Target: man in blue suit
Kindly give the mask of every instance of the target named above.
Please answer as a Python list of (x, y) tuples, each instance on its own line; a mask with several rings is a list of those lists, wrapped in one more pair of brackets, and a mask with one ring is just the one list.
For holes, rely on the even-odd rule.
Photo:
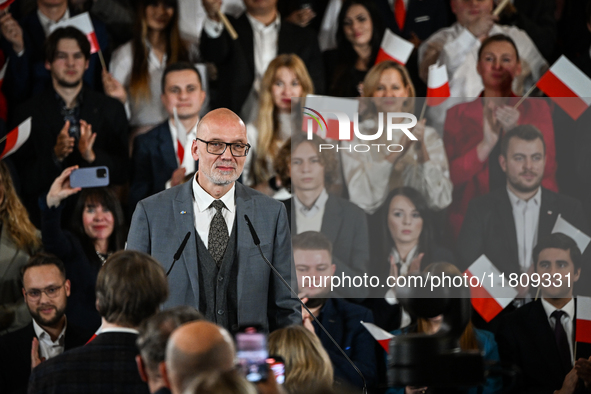
[[(293, 324), (301, 324), (301, 314), (298, 302), (262, 259), (245, 220), (245, 216), (249, 217), (258, 235), (261, 250), (280, 274), (289, 282), (295, 274), (293, 269), (289, 227), (284, 205), (236, 181), (242, 172), (249, 147), (244, 122), (229, 109), (217, 109), (204, 116), (197, 126), (196, 136), (191, 149), (193, 160), (199, 160), (199, 171), (190, 181), (147, 198), (138, 203), (134, 212), (126, 247), (152, 254), (170, 273), (168, 277), (171, 293), (164, 307), (190, 305), (198, 309), (209, 320), (235, 333), (240, 325), (259, 324), (270, 331)], [(172, 259), (188, 233), (190, 238), (173, 268)]]
[[(138, 136), (135, 140), (132, 161), (132, 170), (129, 197), (129, 205), (131, 213), (140, 200), (183, 182), (186, 175), (194, 174), (196, 168), (196, 164), (192, 157), (191, 150), (192, 142), (195, 138), (199, 114), (206, 95), (202, 88), (201, 77), (199, 72), (191, 63), (181, 62), (168, 65), (162, 75), (162, 89), (161, 100), (169, 115), (168, 119), (145, 134)], [(186, 134), (184, 139), (179, 133), (179, 127)], [(175, 108), (178, 114), (176, 122), (174, 114)]]
[[(332, 245), (326, 236), (319, 232), (307, 231), (294, 236), (292, 240), (292, 244), (300, 296), (314, 315), (322, 324), (363, 374), (368, 387), (375, 386), (377, 377), (376, 369), (375, 347), (376, 343), (370, 334), (363, 326), (360, 321), (373, 322), (373, 316), (371, 311), (363, 306), (357, 305), (339, 298), (331, 298), (330, 288), (332, 275), (335, 273), (336, 267), (332, 259)], [(363, 387), (362, 379), (330, 339), (320, 328), (318, 324), (306, 311), (302, 310), (304, 326), (319, 337), (334, 366), (335, 380), (359, 387)]]

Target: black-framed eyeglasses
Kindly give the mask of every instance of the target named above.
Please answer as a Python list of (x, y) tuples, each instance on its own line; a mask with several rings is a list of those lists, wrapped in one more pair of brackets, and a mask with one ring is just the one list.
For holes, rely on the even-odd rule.
[(32, 289), (24, 293), (32, 300), (36, 300), (40, 299), (42, 293), (46, 294), (48, 298), (56, 298), (60, 293), (61, 288), (65, 285), (66, 281), (63, 282), (61, 286), (50, 286), (44, 289)]
[(247, 142), (246, 144), (238, 142), (239, 143), (228, 143), (221, 141), (206, 141), (199, 138), (195, 139), (207, 144), (206, 147), (208, 153), (216, 155), (222, 155), (226, 150), (229, 145), (231, 153), (235, 157), (243, 157), (247, 155), (251, 146)]

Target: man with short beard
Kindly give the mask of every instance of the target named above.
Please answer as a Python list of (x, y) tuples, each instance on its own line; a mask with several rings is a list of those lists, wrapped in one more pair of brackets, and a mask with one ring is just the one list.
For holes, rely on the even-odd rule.
[(27, 141), (13, 157), (22, 183), (21, 196), (34, 224), (40, 226), (38, 202), (39, 195), (48, 190), (54, 179), (58, 177), (65, 168), (76, 165), (83, 167), (106, 166), (109, 170), (111, 185), (123, 184), (127, 181), (128, 155), (128, 126), (124, 106), (116, 100), (91, 90), (84, 86), (83, 79), (84, 71), (89, 67), (90, 43), (83, 33), (74, 27), (58, 28), (49, 36), (45, 44), (46, 56), (45, 68), (51, 73), (52, 86), (16, 108), (12, 117), (13, 128), (26, 119), (32, 117), (31, 135)]
[[(297, 300), (291, 297), (289, 290), (276, 278), (259, 254), (245, 220), (245, 214), (249, 217), (260, 239), (263, 253), (288, 282), (295, 274), (291, 264), (292, 258), (290, 236), (286, 210), (283, 204), (236, 181), (242, 172), (249, 148), (245, 124), (235, 113), (227, 109), (217, 109), (204, 116), (197, 126), (196, 136), (191, 149), (193, 160), (199, 160), (199, 170), (191, 181), (164, 191), (140, 201), (136, 206), (127, 240), (127, 248), (148, 253), (159, 261), (169, 273), (170, 296), (164, 306), (191, 305), (204, 314), (207, 319), (235, 333), (240, 325), (259, 324), (269, 331), (293, 324), (301, 324), (301, 313)], [(173, 258), (187, 233), (192, 235), (175, 266), (171, 268)]]
[[(470, 202), (458, 239), (458, 250), (461, 261), (460, 267), (465, 269), (483, 254), (493, 263), (500, 272), (504, 272), (506, 282), (511, 274), (533, 273), (532, 251), (538, 240), (550, 234), (559, 215), (582, 232), (589, 233), (580, 202), (569, 197), (549, 191), (541, 186), (546, 157), (546, 147), (541, 132), (532, 125), (519, 125), (503, 135), (499, 162), (506, 175), (506, 187), (495, 190)], [(518, 287), (518, 298), (514, 304), (519, 307), (536, 295), (530, 293), (528, 287)], [(497, 316), (486, 328), (494, 331), (499, 321)]]
[(46, 253), (39, 253), (31, 258), (21, 270), (24, 298), (33, 320), (28, 326), (0, 338), (0, 386), (5, 394), (20, 393), (26, 393), (28, 381), (32, 368), (45, 360), (56, 356), (72, 348), (84, 345), (93, 333), (67, 323), (65, 312), (67, 302), (67, 298), (70, 294), (70, 281), (66, 279), (64, 266), (61, 260), (54, 256)]

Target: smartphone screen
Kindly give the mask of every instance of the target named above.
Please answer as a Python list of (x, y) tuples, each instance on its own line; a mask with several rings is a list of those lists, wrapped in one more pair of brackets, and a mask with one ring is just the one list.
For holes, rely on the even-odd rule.
[(268, 371), (267, 360), (268, 356), (266, 334), (261, 332), (255, 327), (248, 327), (236, 334), (237, 356), (240, 367), (246, 377), (247, 380), (254, 383), (266, 380)]
[(274, 374), (276, 382), (279, 384), (283, 384), (285, 381), (285, 365), (284, 361), (281, 357), (275, 356), (271, 356), (266, 360), (269, 367)]

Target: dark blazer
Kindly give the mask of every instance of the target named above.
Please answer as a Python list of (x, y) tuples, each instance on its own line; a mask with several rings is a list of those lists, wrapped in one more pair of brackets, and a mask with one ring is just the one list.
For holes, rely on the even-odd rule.
[[(463, 271), (467, 268), (479, 257), (483, 254), (502, 272), (509, 273), (521, 273), (519, 264), (517, 238), (513, 213), (507, 190), (503, 187), (471, 201), (458, 238), (458, 250), (460, 258), (460, 270)], [(585, 233), (589, 233), (580, 202), (569, 197), (542, 188), (542, 193), (538, 227), (538, 241), (550, 234), (559, 214), (567, 221)]]
[(172, 141), (168, 119), (146, 133), (135, 138), (132, 160), (130, 188), (129, 195), (129, 208), (132, 213), (136, 205), (140, 200), (164, 190), (166, 182), (171, 178), (172, 174), (178, 167), (176, 155)]
[[(22, 26), (25, 51), (19, 58), (10, 45), (3, 37), (0, 45), (9, 59), (9, 64), (2, 87), (11, 105), (20, 104), (35, 94), (39, 93), (51, 86), (51, 79), (49, 71), (45, 67), (45, 52), (44, 45), (46, 37), (37, 14), (36, 10), (25, 17), (18, 23)], [(84, 81), (91, 89), (102, 91), (101, 68), (98, 52), (91, 55), (88, 69), (84, 73)], [(106, 59), (107, 65), (109, 60), (108, 37), (105, 25), (95, 18), (91, 18), (99, 45)], [(75, 16), (71, 9), (70, 15)]]
[[(226, 107), (238, 113), (241, 109), (253, 85), (255, 73), (253, 30), (245, 12), (237, 19), (227, 16), (239, 36), (237, 40), (232, 40), (225, 29), (219, 38), (211, 39), (204, 30), (200, 46), (203, 57), (205, 61), (214, 63), (218, 69), (218, 81), (217, 92), (212, 93), (211, 104), (212, 108)], [(277, 54), (295, 53), (303, 60), (312, 79), (315, 93), (321, 95), (324, 91), (324, 74), (321, 55), (317, 39), (313, 32), (282, 20), (278, 36)]]
[(96, 158), (93, 163), (85, 162), (77, 148), (60, 164), (54, 157), (54, 148), (59, 134), (65, 123), (61, 112), (62, 108), (56, 92), (52, 87), (37, 95), (18, 107), (14, 113), (13, 122), (14, 127), (32, 115), (31, 135), (25, 144), (13, 155), (22, 183), (21, 197), (35, 224), (39, 223), (37, 200), (40, 195), (48, 190), (54, 180), (67, 167), (77, 164), (81, 167), (100, 166), (108, 166), (111, 184), (124, 184), (128, 177), (128, 123), (123, 105), (119, 101), (86, 88), (81, 89), (82, 101), (80, 105), (80, 118), (92, 125), (92, 132), (97, 134), (94, 146)]
[[(3, 356), (0, 359), (0, 386), (3, 394), (7, 394), (26, 393), (31, 369), (31, 351), (32, 341), (36, 336), (32, 322), (19, 330), (0, 337), (0, 352)], [(79, 328), (68, 321), (66, 329), (64, 346), (66, 351), (84, 345), (93, 334), (93, 332)]]
[[(515, 366), (519, 368), (520, 372), (514, 392), (523, 393), (550, 393), (561, 388), (564, 378), (568, 372), (560, 361), (560, 357), (552, 329), (540, 300), (529, 303), (509, 314), (502, 321), (496, 337), (502, 362), (510, 366)], [(579, 342), (577, 346), (577, 353), (575, 359), (582, 357), (586, 359), (591, 355), (591, 344)]]
[[(260, 247), (265, 255), (288, 283), (295, 279), (295, 272), (292, 262), (291, 241), (287, 216), (283, 204), (237, 182), (235, 186), (236, 220), (234, 224), (237, 236), (236, 252), (237, 272), (238, 325), (258, 323), (270, 331), (293, 324), (301, 324), (301, 306), (290, 292), (271, 271), (269, 267), (261, 257), (243, 216), (248, 215), (261, 241)], [(173, 257), (188, 231), (192, 234), (182, 254), (169, 275), (170, 295), (163, 307), (167, 308), (180, 305), (189, 305), (199, 308), (199, 271), (197, 265), (197, 233), (194, 220), (194, 203), (192, 191), (192, 181), (166, 190), (139, 202), (134, 212), (127, 240), (127, 249), (148, 253), (161, 263), (166, 271), (171, 267)]]
[(139, 353), (135, 344), (138, 334), (115, 332), (108, 332), (99, 335), (92, 341), (83, 347), (70, 351), (42, 363), (31, 372), (28, 394), (81, 394), (149, 394), (148, 386), (140, 378), (135, 360), (135, 356)]
[[(367, 272), (369, 261), (369, 245), (367, 219), (363, 210), (356, 205), (340, 197), (333, 195), (329, 195), (322, 220), (321, 231), (331, 242), (333, 246), (333, 261), (336, 266), (335, 275), (339, 276), (343, 273), (348, 276), (361, 275)], [(288, 218), (293, 234), (297, 234), (297, 223), (292, 218), (292, 212), (295, 208), (293, 198), (283, 201), (287, 210)], [(344, 289), (338, 295), (356, 298), (364, 298), (367, 294), (364, 288)]]
[(438, 30), (449, 25), (448, 20), (447, 9), (445, 0), (409, 0), (406, 12), (406, 16), (403, 30), (401, 31), (395, 19), (393, 7), (390, 7), (388, 0), (376, 0), (375, 2), (382, 18), (385, 26), (390, 29), (394, 33), (408, 40), (413, 32), (420, 40), (425, 40)]
[(64, 204), (54, 208), (47, 208), (46, 198), (40, 198), (41, 213), (42, 217), (41, 224), (42, 241), (45, 251), (54, 254), (63, 262), (66, 269), (66, 277), (71, 281), (71, 291), (66, 310), (69, 321), (94, 333), (101, 325), (101, 318), (96, 308), (95, 284), (101, 265), (90, 260), (85, 251), (78, 237), (71, 233), (62, 229), (61, 221)]
[[(362, 306), (354, 304), (339, 298), (328, 298), (318, 317), (320, 321), (365, 377), (367, 387), (374, 387), (377, 379), (375, 351), (375, 340), (360, 321), (373, 323), (373, 317), (370, 310)], [(336, 379), (358, 387), (363, 387), (361, 378), (330, 339), (320, 328), (317, 323), (313, 322), (316, 334), (319, 338), (328, 353), (334, 367), (334, 374)]]

